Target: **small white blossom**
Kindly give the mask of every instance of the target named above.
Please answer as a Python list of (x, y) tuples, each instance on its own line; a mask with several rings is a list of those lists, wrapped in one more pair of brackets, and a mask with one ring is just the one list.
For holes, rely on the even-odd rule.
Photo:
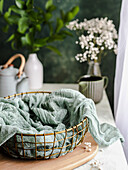
[(116, 55), (117, 53), (117, 46), (116, 42), (118, 37), (117, 32), (114, 25), (112, 20), (108, 20), (107, 16), (106, 18), (94, 18), (90, 20), (84, 19), (84, 21), (83, 22), (79, 22), (79, 20), (77, 19), (69, 23), (69, 24), (67, 27), (68, 29), (78, 31), (76, 32), (80, 32), (80, 36), (78, 37), (78, 41), (76, 41), (76, 44), (80, 45), (81, 48), (83, 52), (83, 54), (77, 54), (75, 57), (77, 61), (84, 62), (89, 58), (92, 60), (98, 60), (102, 51), (107, 50), (113, 50)]

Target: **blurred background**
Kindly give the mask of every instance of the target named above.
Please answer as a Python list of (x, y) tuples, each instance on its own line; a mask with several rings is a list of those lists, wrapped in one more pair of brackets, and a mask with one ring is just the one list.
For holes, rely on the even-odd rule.
[[(42, 63), (44, 67), (44, 83), (76, 83), (80, 76), (81, 76), (87, 73), (87, 63), (80, 63), (76, 61), (75, 56), (78, 52), (78, 47), (75, 43), (75, 42), (77, 38), (74, 33), (74, 37), (69, 37), (62, 41), (54, 43), (54, 44), (60, 51), (62, 55), (63, 56), (60, 56), (44, 48), (37, 52), (38, 57)], [(119, 21), (120, 10), (121, 4), (121, 0), (116, 0), (116, 2), (113, 0), (84, 0), (86, 1), (80, 0), (54, 0), (54, 2), (59, 9), (67, 10), (75, 6), (75, 5), (79, 5), (80, 9), (80, 10), (76, 17), (77, 18), (81, 21), (85, 18), (89, 19), (97, 17), (108, 17), (108, 19), (112, 19), (118, 31)], [(114, 53), (110, 52), (109, 51), (106, 57), (102, 58), (101, 67), (101, 72), (103, 76), (108, 76), (109, 80), (109, 83), (107, 89), (107, 91), (108, 97), (113, 111), (113, 95), (114, 91), (113, 84), (114, 86), (115, 65), (116, 57)], [(8, 36), (8, 35), (2, 32), (2, 28), (4, 24), (3, 20), (0, 17), (0, 65), (4, 64), (10, 57), (16, 53), (20, 53), (24, 54), (26, 59), (27, 59), (28, 55), (27, 51), (24, 49), (16, 51), (15, 51), (11, 49), (10, 44), (5, 42)], [(10, 5), (12, 5), (14, 1), (13, 0), (7, 1), (9, 0), (5, 0), (5, 2), (4, 11)], [(34, 2), (42, 7), (43, 7), (44, 2), (46, 2), (46, 0), (42, 2), (42, 0), (37, 0)], [(14, 63), (16, 67), (18, 67), (20, 63), (19, 59), (14, 62)]]

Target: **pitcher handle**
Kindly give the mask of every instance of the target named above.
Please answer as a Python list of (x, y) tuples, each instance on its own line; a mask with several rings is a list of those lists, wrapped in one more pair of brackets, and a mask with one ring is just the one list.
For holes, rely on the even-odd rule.
[(21, 74), (22, 75), (25, 64), (25, 57), (21, 54), (16, 54), (10, 58), (3, 66), (2, 69), (4, 69), (8, 67), (16, 58), (20, 57), (21, 59), (21, 64), (19, 68), (19, 73), (18, 71), (17, 75), (20, 79)]
[(103, 76), (104, 82), (104, 88), (105, 90), (108, 84), (108, 77), (107, 76)]

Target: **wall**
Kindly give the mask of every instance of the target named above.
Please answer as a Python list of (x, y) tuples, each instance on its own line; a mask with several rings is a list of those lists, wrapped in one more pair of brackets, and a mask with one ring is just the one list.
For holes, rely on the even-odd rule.
[[(64, 42), (60, 42), (56, 43), (56, 45), (61, 52), (63, 56), (59, 56), (45, 49), (41, 49), (41, 50), (38, 54), (39, 59), (40, 59), (44, 66), (44, 82), (51, 83), (51, 82), (56, 83), (58, 82), (63, 83), (76, 83), (79, 77), (82, 75), (86, 74), (87, 68), (87, 63), (80, 63), (75, 60), (74, 56), (77, 54), (78, 48), (75, 44), (76, 37), (74, 36), (75, 37), (70, 37), (66, 38)], [(116, 2), (113, 0), (59, 0), (54, 0), (54, 1), (58, 7), (58, 8), (66, 10), (77, 4), (80, 6), (80, 11), (78, 15), (77, 16), (81, 21), (85, 18), (90, 19), (94, 17), (107, 17), (114, 20), (114, 25), (115, 23), (117, 30), (118, 28), (119, 20), (119, 16), (121, 0), (116, 0)], [(109, 52), (107, 56), (105, 56), (102, 60), (101, 67), (102, 75), (108, 76), (109, 78), (109, 84), (107, 89), (107, 93), (112, 107), (113, 109), (113, 84), (114, 78), (115, 64), (115, 60), (116, 58), (114, 54)], [(10, 45), (5, 42), (7, 35), (4, 34), (1, 29), (3, 25), (3, 21), (0, 17), (0, 64), (4, 64), (10, 56), (16, 53), (17, 52), (21, 52), (25, 55), (27, 60), (27, 53), (24, 49), (17, 51), (13, 51), (10, 46)], [(5, 8), (10, 5), (13, 1), (14, 0), (11, 1), (5, 0), (6, 4), (5, 3)], [(43, 6), (42, 0), (35, 0), (36, 4)], [(15, 63), (16, 66), (18, 66), (20, 61), (18, 59)]]

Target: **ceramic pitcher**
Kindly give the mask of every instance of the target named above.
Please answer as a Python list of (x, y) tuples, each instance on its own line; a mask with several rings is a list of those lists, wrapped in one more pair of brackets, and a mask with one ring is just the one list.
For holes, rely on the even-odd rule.
[(101, 100), (103, 96), (103, 90), (107, 87), (108, 83), (108, 78), (105, 76), (95, 76), (85, 75), (81, 77), (80, 76), (79, 83), (79, 91), (83, 94), (88, 98), (91, 98), (95, 103), (99, 103)]
[[(26, 77), (25, 73), (23, 71), (25, 64), (25, 59), (23, 55), (21, 54), (17, 54), (13, 56), (7, 61), (7, 63), (2, 66), (0, 66), (0, 97), (4, 97), (10, 95), (16, 94), (17, 93), (24, 92), (28, 91), (28, 77)], [(20, 57), (21, 59), (21, 64), (19, 68), (19, 69), (13, 67), (13, 65), (11, 63), (17, 58)]]

